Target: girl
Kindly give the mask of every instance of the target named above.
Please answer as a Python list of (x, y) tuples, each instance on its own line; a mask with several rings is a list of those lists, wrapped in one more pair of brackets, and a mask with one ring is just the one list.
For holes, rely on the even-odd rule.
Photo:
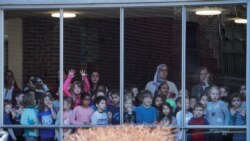
[(84, 94), (82, 97), (82, 99), (81, 106), (79, 106), (75, 107), (71, 116), (70, 119), (71, 124), (78, 125), (90, 124), (90, 120), (93, 113), (94, 112), (92, 108), (89, 106), (91, 97), (89, 94)]
[(229, 96), (228, 93), (229, 95), (229, 91), (228, 87), (224, 86), (221, 86), (220, 89), (220, 99), (225, 102), (228, 103), (229, 101)]
[(156, 108), (157, 112), (157, 121), (160, 121), (162, 108), (163, 100), (163, 99), (160, 95), (156, 95), (153, 100), (153, 106)]
[[(25, 95), (24, 96), (23, 103), (24, 107), (23, 111), (21, 115), (21, 122), (20, 120), (21, 125), (37, 125), (38, 123), (38, 121), (35, 106), (36, 106), (36, 102), (35, 95), (31, 92), (30, 92)], [(24, 135), (25, 141), (37, 141), (38, 134), (38, 130), (33, 128), (31, 129), (25, 129), (24, 131)]]
[(204, 108), (204, 116), (206, 112), (205, 113), (208, 101), (208, 96), (206, 94), (202, 94), (204, 95), (201, 95), (199, 102), (201, 103)]
[(91, 82), (90, 80), (91, 86), (91, 92), (92, 94), (96, 93), (97, 87), (99, 84), (100, 76), (98, 71), (93, 71), (91, 74)]
[[(64, 83), (63, 90), (65, 96), (67, 96), (72, 97), (75, 103), (75, 106), (80, 105), (81, 98), (82, 86), (80, 82), (79, 81), (75, 81), (71, 84), (70, 89), (69, 91), (68, 89), (71, 81), (75, 76), (75, 72), (77, 72), (73, 69), (69, 70), (69, 73), (67, 78)], [(84, 92), (88, 93), (90, 88), (90, 86), (88, 80), (87, 75), (85, 71), (86, 70), (81, 70), (80, 73), (81, 73), (82, 79), (84, 82)]]
[[(53, 125), (55, 121), (57, 116), (52, 104), (51, 97), (47, 95), (45, 95), (41, 100), (39, 103), (38, 116), (40, 123), (40, 124), (45, 125)], [(39, 129), (40, 141), (53, 141), (54, 139), (55, 134), (54, 129), (50, 128), (51, 129)]]
[(131, 98), (127, 98), (126, 100), (125, 98), (124, 107), (124, 123), (128, 124), (132, 124), (135, 123), (135, 112), (131, 109), (133, 109), (133, 105), (132, 100)]
[[(209, 96), (210, 98), (210, 102), (208, 102), (206, 110), (206, 118), (208, 121), (210, 126), (211, 125), (229, 125), (230, 118), (230, 114), (226, 103), (220, 100), (220, 94), (219, 87), (215, 86), (211, 86), (211, 87), (208, 91)], [(214, 140), (222, 140), (222, 134), (220, 133), (215, 133), (211, 135), (211, 139)]]
[(170, 105), (169, 103), (165, 102), (164, 101), (163, 105), (161, 113), (162, 111), (162, 117), (160, 123), (164, 125), (176, 125), (176, 119), (173, 113), (173, 109)]

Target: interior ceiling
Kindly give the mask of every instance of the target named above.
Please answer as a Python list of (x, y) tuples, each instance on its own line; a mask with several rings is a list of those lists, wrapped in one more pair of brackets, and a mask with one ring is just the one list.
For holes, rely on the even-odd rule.
[[(155, 8), (126, 8), (125, 11), (125, 17), (181, 17), (181, 7), (161, 7), (157, 8), (153, 7)], [(114, 9), (110, 8), (112, 9), (85, 9), (63, 10), (66, 12), (73, 12), (77, 15), (75, 19), (84, 18), (119, 18), (119, 9)], [(54, 9), (56, 10), (9, 10), (5, 11), (5, 17), (6, 19), (11, 18), (21, 18), (33, 16), (37, 17), (52, 18), (51, 13), (55, 12), (59, 12), (59, 10)], [(214, 8), (219, 8), (223, 9), (223, 13), (222, 11), (223, 17), (224, 15), (233, 16), (237, 16), (235, 15), (246, 17), (246, 7), (243, 5), (236, 5), (238, 6), (233, 6), (213, 7)], [(189, 7), (187, 8), (188, 12), (195, 12), (195, 9), (199, 8), (203, 8), (201, 7)]]

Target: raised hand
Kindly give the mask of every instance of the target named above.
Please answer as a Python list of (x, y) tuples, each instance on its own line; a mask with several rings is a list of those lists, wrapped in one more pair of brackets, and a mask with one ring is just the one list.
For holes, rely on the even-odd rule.
[(87, 76), (87, 75), (86, 71), (82, 69), (80, 72), (81, 76), (83, 77)]
[(73, 69), (70, 69), (68, 75), (69, 76), (74, 77), (75, 76), (75, 72), (77, 72)]
[(244, 117), (246, 115), (246, 111), (241, 109), (240, 111), (240, 115), (242, 115)]
[(230, 112), (232, 116), (233, 115), (234, 116), (236, 112), (236, 111), (234, 108), (230, 108)]

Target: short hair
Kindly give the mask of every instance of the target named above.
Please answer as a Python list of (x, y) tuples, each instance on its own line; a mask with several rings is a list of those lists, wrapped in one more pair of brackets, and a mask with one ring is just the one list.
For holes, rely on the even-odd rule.
[(202, 108), (204, 111), (204, 107), (201, 103), (197, 103), (197, 105), (196, 103), (193, 109), (194, 110), (197, 108)]
[(106, 101), (106, 98), (102, 96), (98, 97), (97, 97), (94, 102), (95, 104), (99, 104), (102, 100)]
[(111, 91), (111, 96), (114, 95), (120, 96), (120, 94), (118, 90), (111, 90), (110, 93)]
[(33, 106), (37, 105), (36, 104), (36, 102), (35, 95), (31, 93), (27, 93), (29, 94), (24, 95), (23, 102), (24, 107)]
[(238, 92), (236, 92), (232, 93), (232, 95), (230, 97), (230, 102), (232, 102), (233, 98), (239, 98), (242, 102), (243, 99), (242, 94)]
[(149, 98), (153, 99), (153, 95), (150, 91), (146, 90), (143, 90), (140, 92), (142, 96), (142, 100), (143, 99), (147, 97), (151, 97)]
[(71, 105), (71, 109), (73, 107), (74, 103), (74, 102), (73, 98), (68, 96), (64, 96), (63, 99), (65, 101)]
[(8, 105), (12, 105), (12, 102), (9, 100), (4, 100), (4, 106)]
[(189, 99), (194, 99), (198, 100), (199, 99), (195, 96), (190, 96)]

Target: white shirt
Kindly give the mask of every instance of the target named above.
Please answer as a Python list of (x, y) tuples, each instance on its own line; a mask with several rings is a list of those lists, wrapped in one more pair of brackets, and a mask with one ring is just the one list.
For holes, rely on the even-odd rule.
[(97, 111), (95, 111), (91, 117), (91, 124), (94, 125), (108, 125), (108, 117), (106, 112), (103, 112), (101, 113)]

